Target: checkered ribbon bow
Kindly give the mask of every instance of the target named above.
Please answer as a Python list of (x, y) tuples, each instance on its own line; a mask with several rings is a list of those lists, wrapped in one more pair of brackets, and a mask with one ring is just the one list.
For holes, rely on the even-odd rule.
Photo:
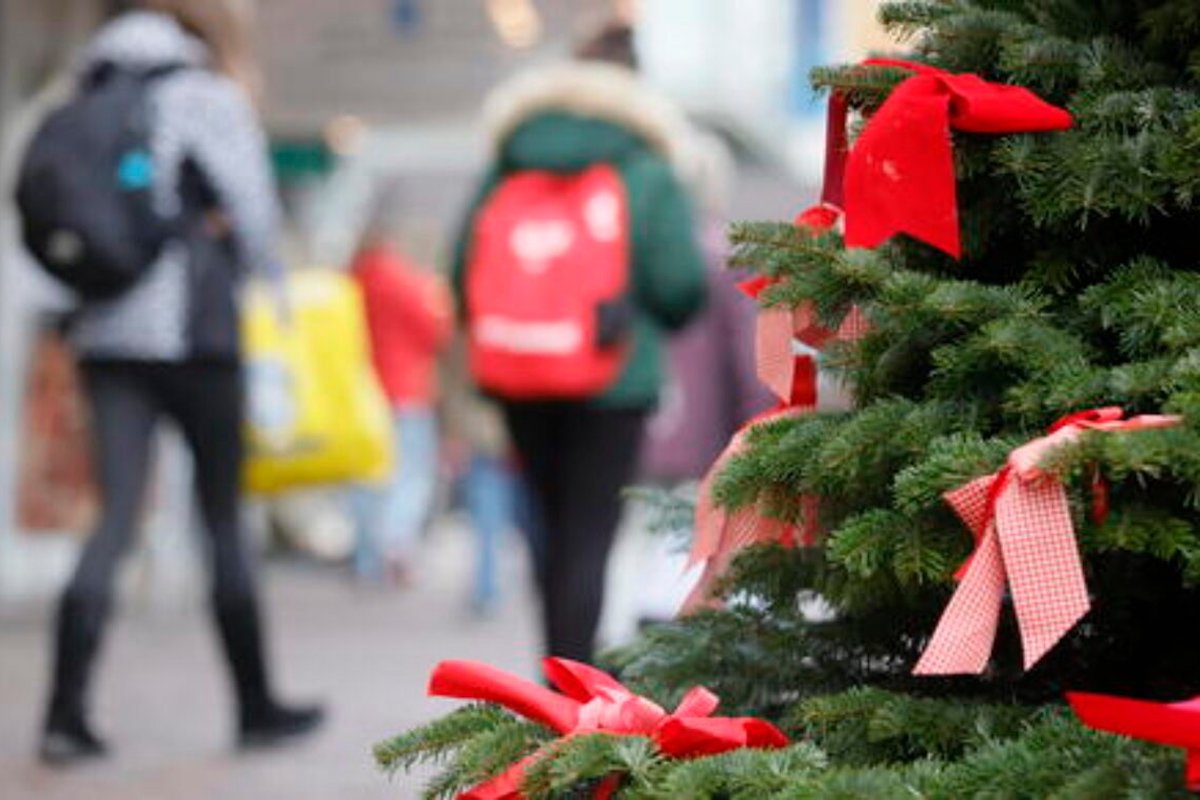
[[(778, 407), (751, 420), (737, 432), (700, 484), (693, 544), (688, 565), (704, 564), (703, 572), (681, 608), (682, 615), (717, 603), (712, 590), (738, 553), (753, 545), (776, 543), (788, 547), (815, 545), (818, 534), (819, 498), (812, 494), (800, 497), (801, 521), (799, 526), (767, 515), (761, 502), (730, 513), (718, 507), (711, 494), (714, 482), (727, 463), (745, 449), (745, 437), (754, 426), (787, 416), (815, 411), (818, 404), (818, 350), (831, 340), (850, 342), (860, 340), (870, 328), (866, 317), (856, 305), (852, 307), (835, 330), (823, 326), (811, 301), (794, 308), (772, 307), (760, 309), (756, 327), (756, 368), (758, 377), (780, 400)], [(832, 196), (798, 215), (794, 224), (813, 236), (832, 229), (841, 221), (841, 213)], [(742, 291), (755, 299), (778, 279), (762, 277), (741, 284)], [(826, 178), (826, 187), (840, 185), (840, 179)]]
[(1179, 417), (1146, 414), (1126, 420), (1120, 408), (1108, 407), (1063, 417), (1046, 435), (1012, 451), (1004, 468), (947, 493), (944, 498), (976, 536), (978, 545), (927, 647), (913, 672), (918, 675), (979, 674), (985, 669), (992, 651), (1006, 586), (1010, 592), (1021, 636), (1025, 670), (1031, 668), (1062, 638), (1091, 607), (1064, 486), (1038, 468), (1049, 451), (1076, 441), (1087, 431), (1131, 431), (1178, 425)]
[[(787, 406), (815, 409), (817, 402), (818, 369), (816, 357), (820, 349), (831, 340), (851, 342), (861, 339), (869, 329), (866, 317), (857, 306), (853, 306), (835, 330), (820, 324), (815, 307), (811, 301), (806, 301), (795, 308), (769, 307), (760, 310), (756, 327), (756, 368), (759, 379)], [(841, 219), (841, 212), (836, 205), (824, 201), (799, 214), (794, 222), (800, 230), (816, 235), (835, 228)], [(756, 299), (778, 279), (761, 277), (741, 284), (743, 292)]]
[(811, 407), (780, 407), (754, 418), (736, 434), (700, 484), (695, 517), (695, 532), (687, 568), (703, 563), (703, 572), (681, 607), (680, 613), (685, 614), (718, 604), (712, 593), (717, 582), (738, 554), (750, 546), (775, 543), (787, 547), (810, 546), (817, 541), (817, 499), (814, 495), (802, 498), (802, 522), (800, 526), (766, 515), (761, 502), (735, 511), (728, 511), (715, 504), (712, 491), (714, 482), (727, 463), (745, 449), (745, 440), (751, 429), (758, 425), (811, 411)]

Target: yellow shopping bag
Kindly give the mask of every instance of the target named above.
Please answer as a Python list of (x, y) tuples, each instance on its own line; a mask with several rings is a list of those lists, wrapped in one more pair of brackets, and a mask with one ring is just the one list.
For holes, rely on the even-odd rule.
[(255, 284), (248, 291), (243, 318), (243, 335), (246, 353), (247, 394), (245, 487), (253, 493), (273, 493), (311, 485), (380, 480), (388, 475), (392, 467), (392, 429), (390, 409), (372, 368), (361, 297), (357, 286), (349, 277), (329, 270), (311, 269), (288, 277), (289, 319), (280, 319), (270, 287)]

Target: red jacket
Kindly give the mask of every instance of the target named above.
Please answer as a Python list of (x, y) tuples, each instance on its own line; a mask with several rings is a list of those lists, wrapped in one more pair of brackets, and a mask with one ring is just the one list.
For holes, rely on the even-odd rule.
[(352, 272), (362, 288), (375, 368), (385, 392), (394, 406), (433, 404), (437, 398), (436, 360), (447, 343), (453, 327), (452, 305), (448, 289), (440, 279), (419, 269), (395, 250), (386, 246), (376, 246), (359, 252), (353, 263)]

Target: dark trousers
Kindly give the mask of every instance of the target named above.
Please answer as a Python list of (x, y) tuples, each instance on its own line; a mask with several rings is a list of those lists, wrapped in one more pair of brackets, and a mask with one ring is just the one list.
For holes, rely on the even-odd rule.
[(524, 402), (506, 404), (505, 415), (513, 443), (522, 459), (536, 500), (543, 551), (537, 565), (546, 649), (550, 655), (590, 662), (602, 604), (607, 562), (621, 514), (621, 492), (634, 475), (646, 415), (643, 410), (599, 408), (576, 402)]
[(136, 364), (95, 362), (85, 365), (84, 375), (92, 416), (94, 456), (102, 507), (101, 521), (85, 547), (67, 592), (103, 599), (110, 594), (117, 565), (133, 540), (144, 502), (154, 434), (164, 416), (177, 423), (193, 456), (196, 493), (212, 555), (212, 587), (215, 598), (245, 595), (253, 591), (253, 578), (242, 544), (239, 519), (240, 479), (243, 456), (242, 429), (243, 388), (240, 367), (234, 362), (166, 364)]
[(84, 376), (92, 417), (94, 460), (102, 508), (100, 523), (85, 545), (73, 576), (62, 597), (59, 612), (54, 687), (49, 715), (70, 718), (82, 709), (89, 671), (108, 616), (117, 568), (134, 539), (145, 497), (155, 431), (160, 421), (168, 417), (178, 425), (194, 458), (195, 485), (211, 559), (213, 607), (243, 707), (263, 703), (266, 696), (253, 571), (242, 541), (239, 517), (242, 441), (243, 385), (240, 366), (232, 361), (171, 364), (96, 362), (84, 364)]

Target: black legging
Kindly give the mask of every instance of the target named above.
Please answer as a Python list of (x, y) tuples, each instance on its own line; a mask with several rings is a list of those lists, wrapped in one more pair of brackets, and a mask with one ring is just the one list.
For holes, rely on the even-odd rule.
[(594, 640), (602, 606), (607, 562), (621, 514), (621, 491), (633, 476), (646, 416), (643, 410), (599, 408), (576, 402), (510, 403), (505, 409), (509, 432), (521, 457), (538, 502), (544, 550), (537, 569), (547, 653), (586, 662), (592, 661)]
[(102, 506), (101, 521), (86, 544), (59, 608), (54, 679), (48, 718), (50, 725), (70, 725), (84, 714), (90, 674), (110, 609), (115, 572), (134, 538), (144, 500), (155, 430), (163, 417), (176, 421), (194, 458), (195, 483), (211, 557), (212, 603), (216, 625), (226, 652), (243, 720), (252, 719), (271, 703), (253, 573), (241, 536), (239, 519), (240, 479), (243, 456), (242, 427), (243, 385), (240, 365), (233, 361), (179, 363), (89, 362), (83, 370), (92, 416), (94, 456)]
[(196, 492), (211, 550), (214, 598), (245, 596), (253, 592), (253, 579), (241, 540), (239, 520), (243, 391), (240, 367), (235, 362), (202, 362), (175, 364), (87, 363), (83, 371), (92, 414), (94, 456), (102, 505), (102, 520), (85, 547), (67, 592), (104, 600), (111, 594), (115, 570), (134, 537), (145, 494), (155, 429), (164, 416), (176, 421), (193, 455)]

